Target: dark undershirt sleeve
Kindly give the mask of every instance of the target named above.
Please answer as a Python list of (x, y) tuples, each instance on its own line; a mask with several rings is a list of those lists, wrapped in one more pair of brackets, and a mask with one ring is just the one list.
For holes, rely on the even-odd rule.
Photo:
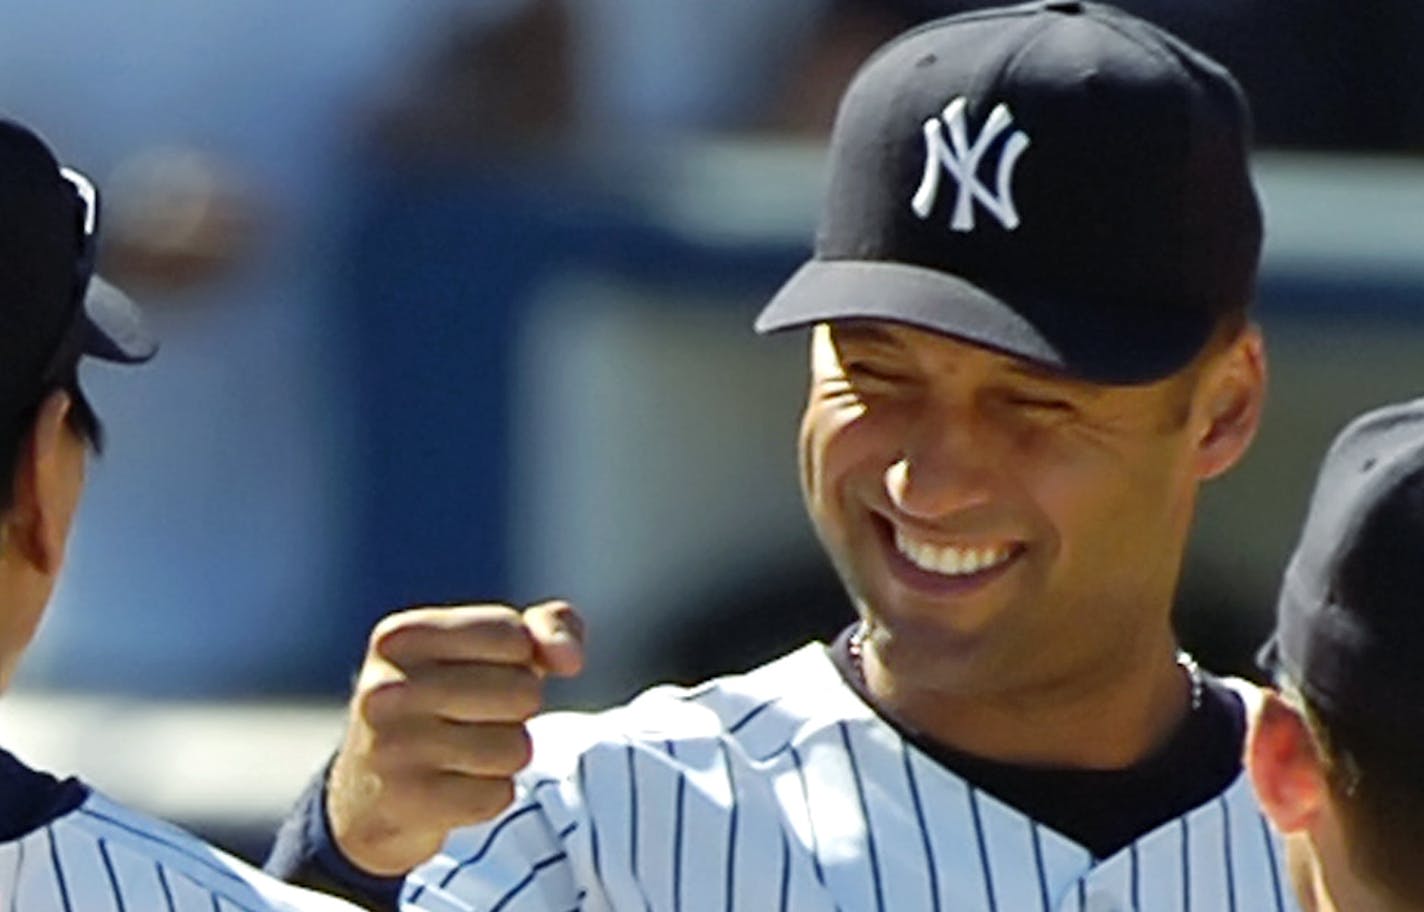
[(285, 881), (346, 899), (374, 912), (396, 912), (403, 879), (374, 876), (359, 869), (344, 856), (331, 837), (325, 810), (325, 786), (329, 762), (312, 779), (279, 829), (264, 867), (268, 873)]

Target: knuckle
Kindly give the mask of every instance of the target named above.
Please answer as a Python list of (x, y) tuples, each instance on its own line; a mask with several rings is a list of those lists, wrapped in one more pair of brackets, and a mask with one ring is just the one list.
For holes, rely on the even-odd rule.
[(537, 711), (542, 702), (542, 687), (533, 672), (521, 667), (483, 662), (444, 669), (428, 683), (430, 711), (448, 719), (476, 723), (523, 719)]
[(533, 740), (525, 726), (520, 726), (516, 729), (515, 748), (515, 759), (517, 763), (517, 770), (522, 770), (532, 762), (534, 755), (534, 745)]
[(504, 690), (505, 708), (509, 715), (520, 720), (526, 720), (539, 712), (543, 704), (543, 683), (531, 670), (521, 668), (512, 670), (508, 683)]
[(477, 607), (481, 621), (492, 626), (509, 627), (519, 626), (521, 622), (521, 614), (511, 606), (499, 604), (488, 604)]
[(523, 726), (508, 724), (482, 724), (461, 734), (463, 745), (461, 752), (466, 762), (462, 765), (468, 773), (481, 776), (504, 777), (512, 776), (527, 765), (532, 758), (533, 746)]
[(532, 645), (528, 631), (520, 614), (512, 608), (500, 606), (490, 608), (488, 613), (475, 625), (480, 636), (491, 648), (499, 650), (501, 654), (514, 657), (532, 655)]
[(397, 633), (410, 627), (421, 623), (427, 612), (423, 609), (413, 608), (389, 613), (383, 617), (373, 626), (370, 641), (374, 645)]
[(487, 819), (497, 816), (515, 800), (515, 789), (513, 781), (508, 779), (484, 780), (481, 788), (477, 789), (472, 797), (471, 810), (479, 819)]
[(502, 775), (511, 775), (523, 769), (533, 758), (533, 742), (524, 726), (502, 726), (497, 733), (491, 733), (490, 742), (490, 758), (493, 772)]
[(412, 649), (413, 645), (424, 631), (424, 624), (415, 611), (408, 611), (400, 614), (386, 617), (374, 627), (370, 638), (369, 649), (370, 654), (393, 660)]
[(353, 711), (369, 726), (378, 727), (405, 714), (411, 701), (411, 684), (406, 678), (387, 677), (370, 683), (359, 688), (353, 700)]
[(371, 652), (377, 652), (381, 643), (400, 627), (400, 614), (391, 614), (383, 617), (374, 625), (368, 638), (368, 647)]
[(469, 605), (448, 609), (442, 617), (452, 629), (471, 632), (483, 637), (498, 636), (519, 626), (519, 614), (507, 605), (490, 603), (490, 604)]
[(518, 612), (508, 606), (491, 604), (444, 609), (430, 619), (428, 626), (437, 636), (428, 648), (447, 657), (470, 661), (525, 662), (534, 655), (532, 639)]

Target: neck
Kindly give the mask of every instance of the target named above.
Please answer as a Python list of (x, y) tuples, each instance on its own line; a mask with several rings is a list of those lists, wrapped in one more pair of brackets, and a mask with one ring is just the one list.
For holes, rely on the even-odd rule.
[(1330, 888), (1322, 882), (1317, 881), (1308, 895), (1301, 897), (1301, 907), (1306, 912), (1417, 912), (1418, 907), (1398, 902), (1355, 882), (1349, 885), (1336, 884)]
[(1309, 847), (1300, 877), (1302, 908), (1309, 912), (1409, 912), (1419, 907), (1389, 896), (1387, 892), (1361, 879), (1350, 864), (1347, 848), (1333, 831), (1323, 838), (1314, 832), (1303, 840)]
[(22, 654), (34, 636), (46, 603), (52, 592), (55, 581), (53, 576), (39, 571), (12, 548), (0, 546), (0, 691), (6, 690)]
[(928, 688), (903, 680), (881, 660), (873, 639), (860, 644), (860, 666), (867, 689), (880, 710), (936, 742), (981, 758), (1025, 765), (1091, 769), (1122, 769), (1149, 757), (1171, 737), (1200, 697), (1200, 682), (1189, 659), (1181, 661), (1169, 633), (1151, 648), (1134, 651), (1135, 661), (1115, 666), (1099, 662), (1015, 687), (985, 692), (963, 693), (944, 688)]

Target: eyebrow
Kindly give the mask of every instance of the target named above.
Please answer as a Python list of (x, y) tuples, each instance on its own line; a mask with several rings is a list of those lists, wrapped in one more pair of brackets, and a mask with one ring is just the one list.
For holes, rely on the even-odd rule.
[[(1004, 352), (998, 352), (988, 349), (1004, 362), (1003, 371), (1009, 375), (1038, 383), (1055, 385), (1084, 398), (1095, 399), (1105, 394), (1108, 387), (1075, 377), (1037, 362)], [(905, 346), (893, 333), (872, 321), (845, 320), (830, 323), (832, 344), (849, 343), (860, 345), (878, 345), (901, 349)], [(965, 340), (970, 346), (981, 347), (976, 343)]]
[(843, 321), (830, 324), (830, 342), (837, 347), (846, 344), (886, 348), (901, 351), (905, 348), (904, 344), (895, 334), (872, 322), (854, 321)]
[(1035, 382), (1060, 386), (1076, 394), (1089, 398), (1097, 398), (1105, 394), (1108, 389), (1104, 386), (1080, 379), (1041, 364), (1032, 361), (1006, 356), (1010, 360), (1005, 369), (1007, 373)]

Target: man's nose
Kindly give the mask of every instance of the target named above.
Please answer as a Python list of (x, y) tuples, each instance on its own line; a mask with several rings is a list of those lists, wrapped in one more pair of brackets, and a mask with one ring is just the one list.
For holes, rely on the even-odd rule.
[(884, 481), (890, 501), (905, 515), (932, 520), (989, 503), (994, 488), (996, 451), (991, 433), (968, 411), (923, 418), (917, 421), (905, 441), (899, 458), (886, 469)]

